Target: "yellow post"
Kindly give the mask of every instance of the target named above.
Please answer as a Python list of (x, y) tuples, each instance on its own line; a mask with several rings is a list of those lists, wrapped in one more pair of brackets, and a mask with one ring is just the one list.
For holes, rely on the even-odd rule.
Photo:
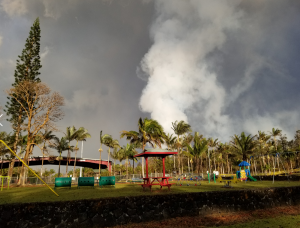
[(9, 190), (9, 186), (10, 178), (9, 176), (0, 176), (1, 180), (2, 178), (1, 192), (3, 190), (3, 186), (4, 178), (7, 178), (8, 188)]
[(28, 169), (37, 177), (53, 192), (56, 196), (59, 196), (56, 192), (41, 179), (28, 165), (27, 167), (27, 164), (22, 160), (21, 159), (18, 155), (17, 157), (17, 154), (12, 151), (11, 148), (6, 145), (6, 143), (4, 143), (1, 139), (0, 142), (1, 142), (15, 155)]

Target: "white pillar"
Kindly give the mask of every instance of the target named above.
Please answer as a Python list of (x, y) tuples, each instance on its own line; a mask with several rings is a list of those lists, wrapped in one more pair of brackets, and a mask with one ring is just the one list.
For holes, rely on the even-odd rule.
[[(83, 140), (82, 142), (81, 155), (81, 160), (83, 157)], [(82, 177), (82, 167), (80, 167), (80, 177)]]

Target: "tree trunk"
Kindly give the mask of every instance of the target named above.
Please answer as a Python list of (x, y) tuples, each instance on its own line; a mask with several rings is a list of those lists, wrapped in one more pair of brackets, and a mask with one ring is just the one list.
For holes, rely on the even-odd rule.
[(183, 156), (181, 156), (181, 163), (182, 173), (184, 173), (183, 170)]
[(43, 177), (43, 168), (44, 156), (44, 152), (43, 154), (42, 160), (41, 173), (41, 177)]
[(128, 157), (126, 157), (126, 181), (128, 181)]
[(99, 178), (101, 175), (101, 157), (102, 149), (102, 145), (99, 152), (100, 153), (99, 164)]
[[(19, 185), (24, 186), (25, 184), (25, 179), (26, 175), (25, 171), (26, 173), (26, 168), (22, 162), (22, 166), (20, 174), (20, 180)], [(26, 143), (28, 144), (27, 145), (25, 155), (23, 159), (24, 163), (26, 164), (28, 161), (28, 156), (29, 158), (31, 144)]]
[(211, 175), (211, 170), (210, 159), (210, 155), (208, 161), (209, 159), (209, 172)]
[(181, 171), (180, 164), (181, 166), (180, 161), (180, 156), (179, 147), (178, 150), (178, 169), (179, 173), (177, 174), (181, 175)]
[[(76, 164), (77, 150), (76, 148), (75, 150), (75, 157), (74, 164), (73, 173), (73, 177), (75, 177), (75, 172)], [(77, 149), (77, 146), (76, 147)]]
[[(269, 155), (267, 161), (268, 159), (268, 165), (270, 168), (270, 160)], [(269, 168), (269, 175), (271, 173)]]
[(214, 170), (216, 170), (216, 166), (215, 157), (214, 151), (213, 150), (214, 160)]
[[(200, 166), (201, 168), (201, 173), (203, 173), (203, 159), (201, 154), (200, 159), (200, 163), (199, 167), (198, 174), (200, 173)], [(204, 177), (203, 176), (203, 178), (204, 178)]]
[(117, 159), (114, 159), (114, 166), (113, 173), (115, 176), (115, 160)]
[(108, 168), (109, 176), (111, 176), (110, 168), (110, 164), (109, 160), (110, 156), (110, 147), (109, 147), (108, 160)]
[(133, 175), (135, 173), (134, 170), (134, 157), (133, 160)]
[[(19, 136), (21, 128), (20, 125), (22, 117), (22, 108), (20, 107), (19, 115), (18, 118), (18, 122), (19, 124), (16, 131), (15, 137), (15, 141), (13, 146), (13, 150), (17, 155), (17, 145), (19, 140)], [(13, 156), (13, 158), (11, 162), (10, 163), (10, 167), (8, 172), (8, 176), (11, 177), (12, 177), (14, 165), (15, 163), (15, 156)]]
[[(142, 157), (141, 160), (142, 158), (142, 177), (145, 178), (144, 172), (145, 162), (145, 158)], [(147, 144), (143, 143), (142, 152), (144, 152), (145, 146)]]
[(176, 155), (173, 155), (174, 165), (174, 171), (176, 171), (175, 156)]
[(60, 171), (61, 159), (59, 161), (59, 168), (58, 173), (58, 177), (60, 177)]
[(261, 168), (260, 166), (261, 169), (261, 173), (263, 173), (263, 164), (262, 160), (264, 159), (261, 159), (263, 158), (259, 159), (260, 164)]
[(1, 176), (3, 176), (3, 156), (1, 156)]
[(68, 169), (68, 165), (70, 156), (70, 152), (68, 149), (68, 152), (66, 164), (66, 172), (65, 176), (67, 177)]

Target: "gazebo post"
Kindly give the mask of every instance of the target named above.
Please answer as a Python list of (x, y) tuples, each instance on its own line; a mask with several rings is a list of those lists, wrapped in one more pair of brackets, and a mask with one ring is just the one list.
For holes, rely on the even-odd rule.
[(163, 177), (165, 177), (165, 157), (162, 158), (163, 168)]
[(148, 157), (145, 157), (146, 163), (146, 178), (148, 178)]

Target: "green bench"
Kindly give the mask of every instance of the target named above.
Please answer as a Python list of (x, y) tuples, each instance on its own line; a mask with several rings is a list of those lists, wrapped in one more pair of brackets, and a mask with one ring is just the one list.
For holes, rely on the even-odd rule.
[(92, 186), (94, 189), (95, 180), (94, 182), (94, 177), (79, 177), (78, 180), (78, 184), (77, 188), (80, 188), (80, 186)]
[(54, 189), (56, 189), (58, 187), (67, 187), (71, 188), (72, 178), (70, 177), (59, 177), (55, 178), (55, 185)]
[(99, 180), (99, 185), (102, 189), (102, 186), (107, 185), (113, 185), (115, 188), (115, 176), (101, 176)]

